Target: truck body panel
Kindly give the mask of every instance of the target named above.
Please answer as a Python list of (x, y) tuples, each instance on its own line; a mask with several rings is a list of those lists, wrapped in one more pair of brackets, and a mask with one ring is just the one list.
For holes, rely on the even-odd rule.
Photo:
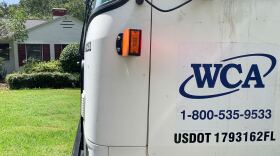
[[(197, 156), (276, 156), (280, 155), (280, 100), (279, 61), (280, 55), (280, 0), (194, 0), (188, 4), (170, 12), (162, 12), (145, 2), (139, 6), (135, 1), (130, 1), (115, 9), (97, 15), (90, 21), (87, 34), (84, 67), (84, 81), (83, 100), (85, 104), (84, 127), (85, 140), (90, 152), (89, 156), (184, 156), (188, 155)], [(116, 53), (116, 44), (117, 36), (128, 28), (142, 30), (141, 56), (130, 56), (124, 57)], [(160, 8), (168, 9), (187, 1), (184, 0), (153, 0), (152, 4)]]
[[(280, 154), (279, 145), (280, 122), (279, 117), (280, 108), (279, 104), (279, 65), (277, 61), (280, 56), (280, 35), (278, 29), (280, 25), (280, 9), (280, 3), (275, 0), (265, 1), (257, 0), (253, 1), (231, 0), (195, 0), (190, 4), (172, 12), (164, 13), (153, 10), (152, 15), (151, 75), (150, 92), (149, 131), (149, 156), (168, 156), (172, 155), (181, 156), (189, 155), (200, 156), (259, 156), (264, 155), (275, 156)], [(179, 1), (152, 0), (154, 4), (163, 8), (179, 5)], [(259, 113), (265, 110), (273, 115), (268, 118), (262, 118)], [(273, 132), (273, 137), (269, 136), (265, 139), (259, 135)], [(249, 117), (248, 113), (257, 112), (259, 117)], [(246, 135), (253, 136), (252, 140), (245, 141)], [(253, 138), (258, 133), (259, 140)], [(267, 71), (273, 68), (271, 72)]]
[[(84, 68), (84, 82), (85, 114), (84, 122), (85, 132), (85, 137), (88, 144), (92, 146), (95, 144), (105, 146), (147, 146), (148, 98), (149, 66), (150, 44), (150, 27), (151, 9), (148, 7), (140, 7), (130, 1), (123, 6), (115, 10), (104, 13), (97, 16), (90, 22), (87, 34), (86, 43), (91, 48), (85, 53)], [(123, 32), (124, 28), (135, 28), (142, 29), (143, 37), (142, 52), (141, 57), (124, 58), (119, 56), (116, 51), (116, 40), (119, 33)]]

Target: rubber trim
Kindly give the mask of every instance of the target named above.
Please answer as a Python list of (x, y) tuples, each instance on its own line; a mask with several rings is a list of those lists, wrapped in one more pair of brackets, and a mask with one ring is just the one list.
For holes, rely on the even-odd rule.
[(101, 5), (95, 9), (94, 8), (94, 12), (90, 15), (88, 22), (87, 26), (88, 25), (89, 25), (94, 18), (99, 15), (106, 12), (113, 10), (122, 6), (128, 2), (130, 0), (115, 0), (113, 1), (112, 1), (105, 3)]

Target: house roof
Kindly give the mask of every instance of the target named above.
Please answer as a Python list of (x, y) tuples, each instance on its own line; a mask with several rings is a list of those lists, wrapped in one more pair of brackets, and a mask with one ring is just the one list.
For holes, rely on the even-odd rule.
[[(25, 25), (27, 31), (30, 32), (36, 29), (40, 28), (44, 26), (58, 21), (65, 20), (69, 18), (71, 22), (72, 21), (75, 21), (82, 24), (82, 22), (74, 17), (67, 15), (53, 19), (49, 19), (45, 20), (41, 19), (30, 19), (26, 20)], [(6, 28), (5, 30), (3, 26), (0, 22), (0, 40), (9, 40), (9, 36), (12, 36), (12, 32), (11, 34)], [(4, 23), (8, 21), (10, 19), (6, 19), (0, 18), (1, 19), (0, 21), (4, 22)], [(65, 23), (61, 23), (60, 25), (65, 25)], [(71, 23), (66, 23), (69, 24), (73, 24)], [(65, 22), (69, 22), (68, 20)]]
[(49, 21), (45, 20), (37, 20), (29, 19), (31, 20), (27, 20), (25, 23), (26, 29), (30, 29), (34, 27), (38, 26), (47, 22)]
[[(26, 29), (28, 30), (33, 28), (38, 27), (42, 25), (50, 23), (56, 21), (65, 17), (69, 17), (67, 18), (71, 17), (72, 19), (76, 19), (76, 18), (66, 15), (64, 16), (62, 16), (58, 18), (49, 20), (37, 19), (30, 19), (26, 20), (25, 25)], [(9, 19), (0, 18), (3, 22), (7, 22)], [(77, 21), (81, 22), (80, 20)]]
[[(12, 37), (12, 33), (7, 29), (5, 24), (1, 24), (1, 22), (4, 23), (8, 22), (9, 20), (10, 19), (0, 18), (0, 40), (8, 40), (11, 35)], [(36, 27), (48, 22), (47, 20), (42, 20), (28, 19), (27, 21), (26, 19), (25, 25), (27, 30), (31, 29), (32, 28)]]
[(29, 28), (26, 26), (26, 28), (28, 31), (32, 31), (45, 25), (49, 24), (62, 20), (69, 18), (75, 21), (78, 21), (76, 22), (83, 24), (81, 23), (83, 22), (78, 19), (74, 17), (67, 15), (63, 16), (53, 19), (49, 20), (38, 20), (42, 22), (40, 23), (41, 22), (37, 22), (37, 25), (33, 25), (33, 26)]

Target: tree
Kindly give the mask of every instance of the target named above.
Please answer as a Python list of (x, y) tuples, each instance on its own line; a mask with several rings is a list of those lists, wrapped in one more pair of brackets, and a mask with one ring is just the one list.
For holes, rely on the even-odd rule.
[(84, 16), (85, 7), (84, 0), (20, 0), (19, 5), (8, 5), (4, 2), (0, 3), (0, 39), (11, 39), (23, 41), (28, 37), (26, 29), (24, 24), (27, 18), (32, 19), (48, 19), (52, 17), (51, 10), (58, 7), (66, 8), (68, 10), (68, 14), (81, 20), (83, 20)]
[(29, 18), (36, 18), (40, 19), (49, 17), (51, 9), (52, 0), (20, 0), (19, 6), (24, 10)]
[(9, 10), (10, 11), (3, 16), (8, 18), (1, 18), (0, 21), (0, 39), (10, 39), (22, 41), (26, 39), (28, 37), (27, 35), (27, 31), (25, 26), (25, 22), (27, 18), (27, 16), (24, 11), (24, 10), (21, 9), (16, 7), (13, 7), (9, 8)]
[(52, 8), (59, 8), (59, 7), (68, 9), (69, 16), (70, 15), (77, 18), (81, 20), (83, 19), (83, 15), (85, 8), (84, 4), (84, 0), (21, 0), (19, 5), (27, 14), (29, 18), (42, 19), (46, 19), (51, 18), (52, 14), (51, 13)]
[(9, 9), (8, 4), (4, 2), (1, 2), (0, 5), (0, 17), (2, 18), (8, 15)]
[(19, 8), (14, 8), (9, 11), (10, 17), (8, 24), (10, 32), (14, 33), (13, 34), (12, 36), (14, 40), (18, 40), (22, 41), (28, 38), (27, 31), (25, 25), (25, 21), (27, 20), (27, 16), (23, 9)]
[(5, 20), (4, 19), (0, 19), (0, 38), (1, 40), (8, 39), (11, 35), (11, 34), (8, 29), (7, 23), (3, 21)]
[(79, 19), (82, 20), (84, 19), (85, 5), (83, 0), (70, 0), (69, 2), (65, 3), (63, 7), (65, 7), (68, 11), (70, 15)]

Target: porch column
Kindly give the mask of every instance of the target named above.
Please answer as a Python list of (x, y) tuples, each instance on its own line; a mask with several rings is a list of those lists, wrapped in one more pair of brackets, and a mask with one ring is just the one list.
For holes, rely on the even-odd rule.
[(54, 48), (54, 44), (50, 44), (50, 56), (51, 60), (55, 60), (55, 53)]

